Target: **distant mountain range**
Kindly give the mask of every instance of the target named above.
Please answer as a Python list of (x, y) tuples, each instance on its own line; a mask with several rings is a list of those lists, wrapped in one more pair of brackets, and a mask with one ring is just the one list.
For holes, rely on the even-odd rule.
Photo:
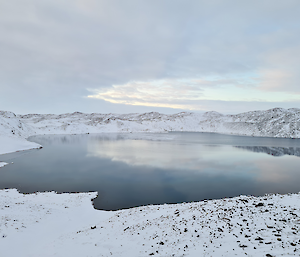
[(77, 112), (58, 115), (52, 114), (38, 114), (16, 115), (12, 112), (0, 111), (0, 133), (25, 137), (37, 134), (69, 134), (90, 133), (113, 132), (157, 132), (180, 131), (214, 132), (227, 134), (268, 137), (300, 138), (300, 109), (293, 108), (289, 109), (275, 108), (264, 111), (254, 111), (233, 115), (225, 115), (215, 112), (207, 112), (203, 114), (184, 112), (172, 115), (167, 115), (155, 112), (139, 114), (104, 114), (96, 113), (88, 114)]
[(169, 115), (153, 112), (140, 114), (136, 113), (130, 114), (104, 114), (96, 113), (88, 114), (77, 112), (58, 115), (52, 114), (37, 114), (17, 115), (11, 112), (5, 111), (0, 111), (0, 141), (8, 138), (21, 140), (33, 135), (44, 134), (74, 134), (112, 132), (161, 132), (178, 131), (201, 132), (213, 132), (225, 134), (240, 135), (263, 137), (300, 138), (300, 109), (293, 108), (289, 109), (275, 108), (264, 111), (254, 111), (233, 115), (225, 115), (212, 111), (201, 114), (188, 112), (182, 112), (177, 114)]

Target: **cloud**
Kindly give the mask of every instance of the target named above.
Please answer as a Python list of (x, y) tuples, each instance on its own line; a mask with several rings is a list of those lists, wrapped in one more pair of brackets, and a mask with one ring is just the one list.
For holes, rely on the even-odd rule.
[(122, 85), (115, 85), (111, 88), (94, 90), (92, 89), (89, 90), (95, 94), (88, 95), (89, 98), (95, 98), (104, 100), (113, 103), (131, 105), (153, 106), (158, 107), (163, 107), (179, 109), (187, 109), (192, 110), (202, 108), (198, 101), (202, 95), (202, 90), (194, 85), (175, 80), (158, 80), (160, 81), (142, 82), (132, 82)]
[[(183, 108), (203, 108), (197, 97), (204, 97), (206, 89), (230, 87), (233, 83), (236, 87), (254, 87), (260, 82), (259, 90), (269, 92), (299, 92), (299, 47), (300, 38), (299, 27), (299, 0), (242, 2), (230, 0), (225, 2), (217, 0), (211, 1), (121, 1), (116, 0), (108, 1), (84, 0), (48, 1), (32, 0), (25, 2), (20, 0), (0, 1), (0, 68), (1, 88), (0, 101), (2, 109), (10, 109), (13, 105), (14, 111), (21, 112), (25, 107), (33, 112), (43, 106), (43, 110), (50, 112), (63, 112), (67, 110), (85, 110), (93, 113), (95, 105), (91, 103), (89, 109), (86, 101), (87, 89), (92, 89), (93, 95), (101, 93), (100, 98), (112, 102), (118, 100), (116, 86), (127, 96), (124, 103), (129, 104), (135, 103)], [(177, 90), (177, 95), (171, 94), (167, 99), (168, 89), (162, 85), (162, 89), (154, 96), (157, 81), (178, 81), (188, 79), (193, 89), (172, 86), (172, 90)], [(148, 97), (145, 90), (136, 96), (129, 92), (132, 81), (150, 84)], [(237, 78), (247, 74), (259, 74), (259, 79), (246, 83), (246, 77), (240, 82)], [(103, 101), (99, 101), (97, 108), (109, 113), (112, 108)], [(112, 96), (102, 95), (106, 92), (111, 92)], [(120, 85), (127, 85), (125, 89)]]
[[(270, 95), (270, 93), (260, 88), (261, 84), (254, 82), (260, 79), (254, 74), (246, 74), (242, 76), (222, 78), (214, 77), (208, 78), (155, 80), (147, 81), (134, 81), (121, 85), (113, 85), (112, 87), (95, 89), (88, 89), (92, 93), (86, 97), (92, 99), (98, 99), (115, 104), (121, 104), (135, 106), (161, 107), (194, 111), (209, 110), (207, 106), (211, 106), (215, 110), (220, 108), (223, 111), (233, 104), (237, 106), (236, 110), (245, 109), (240, 106), (244, 102), (244, 107), (252, 105), (261, 106), (268, 102), (268, 108), (272, 108), (272, 103), (281, 104), (294, 101), (297, 102), (297, 98), (292, 94), (288, 93), (281, 93), (275, 92)], [(280, 78), (285, 79), (285, 74), (277, 73), (268, 75), (274, 81), (272, 90), (275, 90), (275, 83), (281, 86)], [(217, 105), (213, 106), (209, 103), (214, 103)], [(227, 106), (220, 107), (222, 104)]]
[(284, 47), (284, 48), (271, 51), (264, 56), (264, 60), (265, 64), (263, 68), (259, 71), (260, 76), (258, 89), (263, 91), (274, 92), (288, 92), (293, 93), (300, 94), (300, 89), (299, 85), (300, 81), (300, 76), (299, 72), (300, 66), (300, 61), (298, 57), (300, 54), (300, 46), (291, 46), (288, 48)]

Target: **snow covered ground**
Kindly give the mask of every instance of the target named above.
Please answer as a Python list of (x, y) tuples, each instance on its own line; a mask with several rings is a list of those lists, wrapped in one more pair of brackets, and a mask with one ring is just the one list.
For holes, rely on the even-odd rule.
[(24, 123), (18, 119), (14, 113), (4, 111), (0, 111), (0, 155), (3, 154), (13, 152), (30, 149), (35, 148), (40, 148), (40, 145), (32, 142), (27, 141), (26, 138), (30, 136), (35, 135), (36, 133), (31, 126)]
[[(300, 194), (282, 195), (270, 195), (261, 197), (241, 196), (235, 198), (169, 205), (146, 206), (113, 212), (94, 210), (90, 201), (97, 193), (64, 194), (42, 193), (26, 195), (20, 194), (14, 189), (0, 190), (0, 250), (6, 256), (180, 256), (300, 256), (299, 228), (300, 224)], [(41, 147), (40, 145), (26, 140), (29, 136), (40, 134), (68, 134), (114, 132), (153, 132), (186, 131), (214, 132), (239, 135), (300, 138), (300, 109), (284, 109), (276, 108), (271, 110), (250, 112), (234, 115), (224, 115), (214, 112), (208, 112), (203, 114), (187, 113), (168, 115), (156, 113), (113, 115), (115, 114), (89, 114), (77, 113), (57, 115), (43, 115), (39, 114), (17, 115), (10, 112), (0, 111), (0, 154)], [(265, 151), (265, 149), (253, 148), (246, 150)], [(0, 161), (0, 168), (5, 164)]]
[(57, 194), (51, 192), (26, 195), (20, 194), (14, 189), (0, 191), (0, 250), (6, 256), (94, 256), (214, 256), (300, 256), (300, 198), (300, 194), (280, 195), (270, 195), (262, 197), (240, 196), (240, 197), (172, 205), (152, 205), (117, 211), (101, 211), (93, 209), (90, 200), (95, 197), (97, 193)]

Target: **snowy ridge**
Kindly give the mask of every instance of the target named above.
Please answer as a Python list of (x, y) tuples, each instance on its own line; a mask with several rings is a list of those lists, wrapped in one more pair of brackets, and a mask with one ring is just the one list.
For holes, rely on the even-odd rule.
[(200, 121), (204, 119), (203, 115), (191, 113), (185, 113), (185, 112), (172, 115), (167, 115), (154, 112), (139, 114), (136, 113), (132, 114), (99, 114), (97, 113), (87, 114), (76, 112), (71, 114), (51, 115), (53, 114), (43, 115), (39, 114), (19, 115), (20, 120), (34, 128), (38, 134), (67, 134), (90, 133), (113, 132), (165, 132), (177, 130), (178, 131), (197, 131), (197, 128)]
[(35, 132), (31, 126), (26, 124), (26, 123), (21, 122), (14, 113), (5, 111), (0, 111), (0, 135), (10, 136), (17, 137), (22, 137), (22, 138), (30, 136), (35, 134)]
[(46, 115), (38, 114), (18, 115), (17, 117), (24, 123), (31, 127), (38, 134), (65, 134), (88, 133), (115, 132), (158, 132), (179, 131), (212, 132), (239, 135), (270, 137), (300, 138), (300, 109), (293, 108), (289, 109), (276, 108), (265, 111), (255, 111), (243, 113), (235, 115), (224, 115), (213, 111), (202, 114), (184, 112), (172, 115), (166, 115), (155, 112), (140, 114), (100, 114), (94, 113), (90, 114), (86, 114), (78, 112), (67, 114), (56, 115), (50, 114)]
[[(16, 115), (12, 112), (0, 111), (0, 154), (21, 150), (34, 148), (38, 148), (41, 146), (25, 140), (29, 136), (41, 134), (73, 134), (96, 133), (106, 133), (151, 132), (162, 133), (172, 131), (207, 132), (213, 132), (227, 134), (266, 137), (300, 138), (300, 109), (293, 108), (289, 109), (275, 108), (264, 111), (255, 111), (243, 113), (235, 115), (224, 115), (213, 111), (200, 114), (196, 113), (184, 112), (172, 115), (167, 115), (155, 112), (146, 113), (140, 114), (136, 113), (130, 114), (102, 114), (98, 113), (86, 114), (77, 112), (58, 115), (52, 114), (38, 114)], [(13, 145), (19, 146), (14, 149)]]
[(238, 135), (256, 136), (265, 137), (275, 137), (296, 138), (300, 138), (300, 109), (293, 108), (289, 109), (277, 108), (264, 111), (255, 111), (243, 113), (235, 115), (229, 115), (223, 116), (219, 118), (213, 118), (200, 122), (200, 126), (203, 131), (217, 132), (222, 133), (226, 133)]

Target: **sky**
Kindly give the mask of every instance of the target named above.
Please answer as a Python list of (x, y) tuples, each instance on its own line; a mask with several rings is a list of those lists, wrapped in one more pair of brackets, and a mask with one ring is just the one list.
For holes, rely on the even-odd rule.
[(157, 111), (166, 114), (184, 111), (200, 112), (207, 111), (215, 111), (223, 113), (238, 113), (255, 110), (264, 110), (277, 107), (288, 108), (300, 108), (300, 0), (254, 0), (250, 1), (230, 0), (180, 0), (62, 0), (0, 0), (0, 110), (12, 111), (19, 114), (32, 113), (63, 113), (79, 111), (89, 113), (124, 113)]

